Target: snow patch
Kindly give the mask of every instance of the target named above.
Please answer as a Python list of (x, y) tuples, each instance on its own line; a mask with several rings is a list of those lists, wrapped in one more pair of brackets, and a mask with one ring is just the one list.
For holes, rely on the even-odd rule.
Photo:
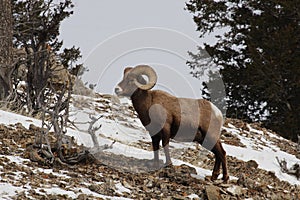
[(131, 190), (125, 187), (120, 183), (116, 183), (118, 184), (115, 184), (116, 190), (116, 192), (122, 195), (124, 193), (131, 193)]

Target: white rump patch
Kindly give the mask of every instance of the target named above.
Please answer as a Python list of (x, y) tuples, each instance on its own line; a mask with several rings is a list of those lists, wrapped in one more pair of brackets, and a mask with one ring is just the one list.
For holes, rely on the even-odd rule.
[(214, 112), (216, 116), (219, 116), (223, 118), (222, 112), (221, 112), (219, 108), (217, 108), (214, 104), (210, 102), (211, 108), (213, 112)]

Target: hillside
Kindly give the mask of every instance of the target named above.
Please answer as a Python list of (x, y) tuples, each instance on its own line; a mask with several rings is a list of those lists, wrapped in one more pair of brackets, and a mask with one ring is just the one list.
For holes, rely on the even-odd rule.
[[(249, 124), (233, 119), (226, 119), (222, 132), (222, 140), (228, 156), (228, 163), (230, 178), (229, 183), (224, 183), (220, 180), (213, 182), (209, 181), (213, 165), (213, 154), (202, 148), (192, 143), (180, 143), (173, 140), (170, 145), (172, 160), (174, 165), (155, 170), (149, 166), (153, 157), (150, 137), (143, 128), (127, 99), (119, 99), (109, 95), (98, 95), (94, 98), (81, 96), (73, 96), (70, 119), (76, 123), (76, 127), (71, 124), (66, 133), (74, 138), (78, 145), (73, 148), (93, 147), (92, 137), (87, 133), (89, 116), (102, 117), (94, 126), (102, 126), (96, 133), (99, 144), (103, 149), (92, 149), (95, 159), (89, 160), (81, 164), (69, 166), (59, 164), (51, 166), (30, 161), (28, 146), (33, 142), (41, 124), (40, 120), (27, 117), (4, 111), (0, 111), (0, 199), (156, 199), (300, 199), (300, 180), (295, 176), (282, 172), (276, 157), (281, 161), (286, 160), (289, 169), (295, 164), (300, 164), (300, 160), (297, 156), (297, 144), (283, 138), (269, 130), (262, 128), (257, 124)], [(163, 151), (160, 158), (164, 159)]]

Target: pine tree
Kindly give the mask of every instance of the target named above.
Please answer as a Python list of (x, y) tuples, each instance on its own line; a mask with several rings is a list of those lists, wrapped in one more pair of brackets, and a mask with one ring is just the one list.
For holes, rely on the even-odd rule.
[(66, 68), (70, 67), (81, 56), (79, 48), (73, 47), (69, 49), (65, 49), (62, 53), (58, 53), (62, 46), (63, 42), (58, 40), (60, 24), (65, 19), (73, 14), (72, 10), (73, 6), (71, 0), (63, 0), (59, 1), (47, 0), (34, 0), (36, 1), (27, 0), (21, 1), (13, 0), (14, 28), (14, 44), (16, 48), (21, 48), (25, 49), (27, 56), (25, 65), (27, 68), (27, 76), (26, 80), (27, 84), (27, 105), (29, 109), (37, 110), (40, 109), (45, 99), (44, 89), (49, 85), (48, 81), (53, 74), (52, 66), (60, 59), (62, 64)]
[(211, 32), (218, 28), (226, 27), (227, 32), (223, 36), (219, 36), (218, 44), (212, 45), (206, 45), (206, 51), (210, 54), (217, 65), (222, 66), (221, 72), (226, 88), (226, 92), (228, 97), (227, 104), (227, 116), (240, 118), (250, 121), (259, 121), (263, 122), (265, 126), (279, 132), (285, 137), (296, 140), (297, 136), (300, 132), (300, 101), (299, 101), (300, 89), (300, 6), (299, 2), (291, 0), (284, 1), (272, 0), (261, 1), (251, 0), (238, 1), (234, 0), (220, 1), (190, 0), (187, 4), (187, 8), (194, 16), (194, 20), (198, 27), (201, 36)]

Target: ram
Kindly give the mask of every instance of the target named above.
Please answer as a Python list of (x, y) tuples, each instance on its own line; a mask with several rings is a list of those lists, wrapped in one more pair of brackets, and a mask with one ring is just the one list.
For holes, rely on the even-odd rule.
[(159, 146), (161, 140), (163, 146), (167, 165), (172, 163), (169, 151), (169, 142), (171, 138), (179, 141), (192, 142), (197, 142), (215, 154), (215, 162), (211, 179), (216, 180), (220, 172), (220, 167), (222, 164), (223, 176), (223, 180), (227, 181), (229, 178), (227, 170), (226, 153), (220, 141), (220, 132), (223, 121), (223, 116), (219, 109), (209, 101), (201, 99), (178, 98), (163, 91), (159, 90), (151, 90), (157, 82), (157, 76), (153, 68), (147, 65), (139, 65), (133, 68), (128, 66), (124, 71), (123, 80), (115, 87), (115, 93), (119, 96), (125, 96), (131, 98), (133, 106), (137, 113), (142, 123), (149, 132), (151, 137), (154, 154), (154, 164), (157, 168), (159, 164)]

